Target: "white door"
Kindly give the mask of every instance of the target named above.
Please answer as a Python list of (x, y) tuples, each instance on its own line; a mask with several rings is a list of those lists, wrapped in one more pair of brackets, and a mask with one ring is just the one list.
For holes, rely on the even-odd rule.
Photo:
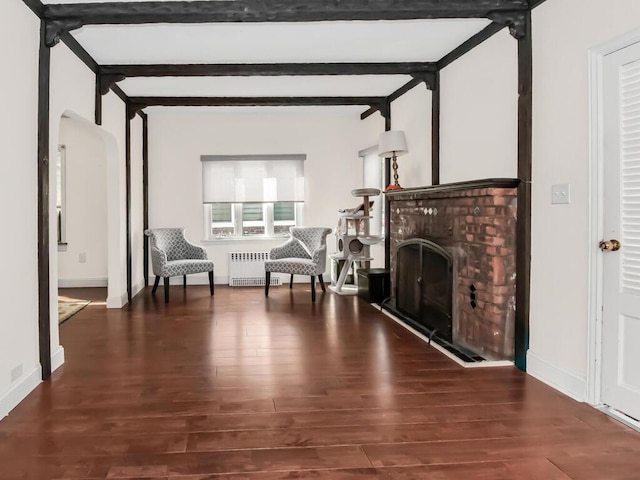
[(640, 42), (606, 56), (604, 60), (604, 123), (604, 180), (603, 215), (604, 241), (609, 242), (600, 245), (603, 257), (603, 319), (602, 372), (602, 402), (636, 419), (640, 419)]

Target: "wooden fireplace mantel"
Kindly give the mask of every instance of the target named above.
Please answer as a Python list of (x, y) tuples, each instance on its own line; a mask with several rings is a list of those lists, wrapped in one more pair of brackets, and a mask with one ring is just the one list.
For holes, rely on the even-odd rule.
[(429, 186), (406, 188), (399, 190), (391, 190), (384, 193), (390, 200), (405, 199), (409, 196), (433, 193), (462, 191), (467, 190), (494, 188), (516, 188), (520, 183), (520, 179), (514, 178), (491, 178), (476, 180)]

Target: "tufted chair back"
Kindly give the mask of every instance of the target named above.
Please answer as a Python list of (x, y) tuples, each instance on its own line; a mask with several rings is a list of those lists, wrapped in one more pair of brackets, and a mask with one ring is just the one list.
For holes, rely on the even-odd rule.
[(145, 232), (149, 237), (151, 241), (151, 246), (159, 249), (165, 252), (168, 261), (178, 260), (188, 258), (188, 244), (185, 237), (185, 228), (159, 228), (155, 229), (150, 229)]

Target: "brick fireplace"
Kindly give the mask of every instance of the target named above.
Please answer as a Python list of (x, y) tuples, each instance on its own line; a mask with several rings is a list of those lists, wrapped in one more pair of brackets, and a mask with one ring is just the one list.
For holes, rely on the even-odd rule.
[[(514, 360), (514, 334), (516, 278), (516, 233), (517, 179), (489, 179), (428, 187), (406, 189), (385, 193), (390, 201), (390, 215), (392, 310), (398, 298), (398, 279), (403, 289), (407, 288), (407, 269), (416, 267), (404, 266), (398, 260), (398, 247), (421, 240), (437, 245), (446, 251), (453, 260), (450, 291), (451, 299), (452, 344), (490, 360)], [(429, 268), (423, 268), (411, 288), (423, 289), (422, 299), (427, 297), (423, 285), (430, 285)], [(411, 324), (429, 334), (434, 327), (422, 325), (429, 320), (429, 313), (423, 312), (422, 319), (411, 318)], [(400, 298), (406, 295), (401, 291)]]

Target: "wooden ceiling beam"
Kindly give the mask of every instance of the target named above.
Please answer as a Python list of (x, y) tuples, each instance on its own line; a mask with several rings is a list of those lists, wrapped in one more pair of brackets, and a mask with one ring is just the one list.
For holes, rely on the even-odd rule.
[(129, 113), (131, 117), (146, 107), (155, 106), (353, 106), (361, 106), (365, 105), (378, 106), (386, 102), (386, 97), (129, 97), (130, 108)]
[(387, 63), (270, 63), (248, 64), (166, 64), (134, 65), (105, 65), (100, 67), (101, 74), (125, 77), (198, 77), (205, 76), (209, 77), (228, 76), (316, 76), (327, 75), (331, 76), (344, 75), (410, 75), (419, 73), (434, 72), (437, 64), (429, 62), (391, 62)]
[(330, 0), (303, 1), (299, 0), (276, 0), (269, 2), (262, 0), (229, 0), (201, 1), (166, 1), (63, 4), (45, 4), (44, 16), (50, 20), (76, 19), (84, 25), (103, 24), (195, 23), (228, 22), (311, 22), (320, 21), (437, 19), (442, 18), (488, 18), (493, 12), (526, 10), (530, 7), (528, 0), (365, 0), (346, 0), (338, 2)]

